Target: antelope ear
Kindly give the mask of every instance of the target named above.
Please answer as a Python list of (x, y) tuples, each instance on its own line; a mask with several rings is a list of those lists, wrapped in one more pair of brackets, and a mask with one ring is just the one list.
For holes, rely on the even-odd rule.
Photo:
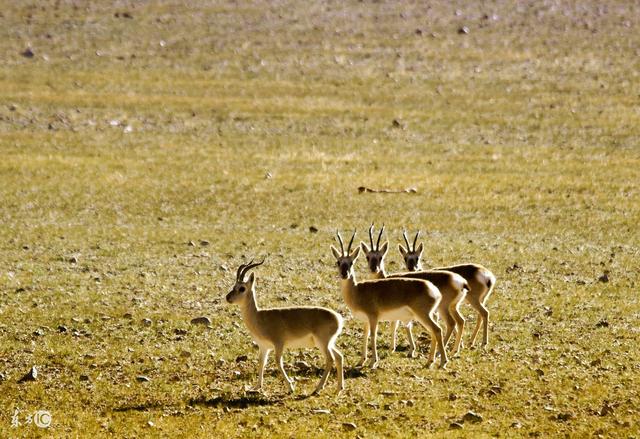
[(362, 241), (361, 240), (360, 245), (364, 253), (369, 253), (370, 251), (369, 246), (368, 248), (367, 244)]
[(249, 274), (248, 282), (252, 287), (255, 281), (255, 277), (253, 272)]
[(404, 248), (402, 244), (399, 244), (398, 247), (399, 251), (403, 257), (407, 254), (407, 249)]
[(420, 256), (422, 253), (424, 248), (423, 243), (420, 243), (416, 250), (416, 251)]
[(340, 259), (338, 258), (342, 257), (341, 253), (332, 245), (330, 245), (333, 256), (337, 259)]
[(348, 256), (352, 259), (353, 263), (358, 257), (360, 252), (360, 248), (358, 247), (356, 247), (356, 249)]
[(380, 250), (382, 252), (383, 256), (387, 254), (389, 245), (389, 243), (390, 242), (386, 241), (385, 242), (382, 246)]

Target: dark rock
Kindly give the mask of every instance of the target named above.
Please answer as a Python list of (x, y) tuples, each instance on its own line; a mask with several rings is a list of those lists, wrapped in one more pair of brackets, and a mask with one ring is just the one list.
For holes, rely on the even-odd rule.
[(457, 30), (458, 34), (465, 35), (469, 34), (469, 28), (466, 26), (462, 26)]
[(146, 382), (150, 382), (150, 380), (147, 376), (141, 375), (136, 377), (136, 381), (142, 383)]
[(236, 363), (244, 362), (248, 360), (248, 356), (246, 355), (240, 355), (235, 358)]
[(18, 383), (20, 383), (37, 380), (38, 374), (38, 372), (36, 366), (32, 366), (32, 367), (29, 372), (24, 375), (23, 377), (18, 380)]
[(35, 55), (31, 48), (32, 47), (27, 47), (24, 51), (20, 53), (23, 57), (28, 58), (33, 58)]
[(449, 427), (451, 429), (463, 429), (463, 424), (462, 424), (458, 422), (452, 422)]
[(205, 316), (203, 316), (194, 318), (191, 320), (191, 324), (196, 325), (201, 325), (210, 326), (211, 324), (211, 322), (209, 318)]
[(315, 227), (315, 226), (311, 226), (310, 225), (309, 230), (311, 233), (316, 233), (318, 232), (318, 228)]
[(472, 411), (468, 411), (462, 418), (463, 423), (464, 422), (479, 423), (483, 421), (483, 417), (480, 415)]

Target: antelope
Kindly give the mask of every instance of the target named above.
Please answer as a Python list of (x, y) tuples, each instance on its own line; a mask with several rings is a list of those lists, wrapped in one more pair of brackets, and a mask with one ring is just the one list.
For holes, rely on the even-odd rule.
[(343, 318), (337, 313), (324, 307), (294, 307), (261, 309), (256, 302), (256, 284), (253, 272), (246, 281), (245, 276), (248, 271), (264, 263), (264, 261), (254, 264), (253, 260), (248, 264), (241, 264), (237, 271), (235, 283), (232, 289), (226, 296), (227, 302), (240, 305), (244, 322), (259, 348), (258, 383), (250, 390), (257, 391), (262, 390), (264, 369), (271, 350), (275, 350), (276, 362), (289, 387), (290, 391), (294, 393), (294, 381), (290, 379), (283, 367), (283, 355), (285, 348), (318, 347), (325, 357), (325, 367), (319, 383), (312, 394), (316, 394), (323, 389), (335, 361), (337, 368), (338, 394), (344, 389), (343, 366), (343, 355), (335, 346), (335, 342), (343, 327)]
[[(460, 275), (466, 279), (470, 288), (466, 296), (466, 301), (475, 309), (478, 314), (477, 322), (469, 343), (472, 347), (474, 343), (481, 326), (483, 327), (483, 339), (482, 346), (485, 347), (488, 343), (488, 333), (489, 311), (485, 305), (492, 292), (495, 285), (496, 279), (495, 275), (482, 265), (470, 263), (431, 269), (434, 270), (444, 270), (456, 273)], [(424, 248), (422, 242), (416, 249), (416, 243), (421, 231), (417, 231), (413, 243), (413, 247), (410, 246), (407, 237), (406, 232), (403, 232), (403, 237), (407, 247), (406, 249), (399, 243), (399, 250), (404, 259), (408, 271), (422, 270), (420, 259)]]
[[(380, 248), (380, 241), (384, 231), (384, 224), (379, 233), (376, 244), (374, 244), (373, 237), (374, 224), (369, 227), (369, 237), (371, 248), (361, 241), (360, 245), (366, 257), (370, 272), (378, 279), (393, 278), (415, 278), (430, 281), (441, 291), (442, 299), (438, 307), (439, 314), (445, 322), (447, 328), (444, 338), (444, 345), (446, 346), (455, 329), (456, 337), (452, 351), (454, 356), (459, 353), (465, 321), (464, 317), (460, 314), (459, 307), (470, 288), (465, 279), (458, 274), (448, 271), (437, 271), (433, 270), (398, 273), (388, 275), (385, 270), (384, 259), (388, 251), (388, 240)], [(393, 341), (392, 348), (395, 350), (397, 336), (396, 332), (400, 321), (395, 321), (393, 329)], [(411, 347), (411, 355), (413, 355), (415, 347), (409, 324), (407, 330)]]
[(364, 340), (359, 366), (363, 366), (367, 362), (369, 334), (372, 336), (372, 349), (373, 357), (370, 364), (370, 368), (376, 368), (379, 360), (377, 350), (377, 329), (379, 321), (394, 321), (398, 320), (407, 323), (413, 320), (419, 321), (425, 328), (431, 332), (431, 344), (427, 367), (435, 361), (436, 344), (441, 357), (440, 368), (445, 368), (448, 360), (443, 341), (441, 329), (434, 319), (433, 315), (441, 300), (441, 294), (433, 284), (425, 280), (401, 278), (371, 280), (357, 282), (353, 266), (359, 255), (360, 250), (359, 246), (351, 253), (351, 248), (356, 232), (354, 231), (346, 251), (340, 233), (336, 233), (341, 250), (339, 251), (331, 244), (331, 250), (336, 261), (341, 281), (341, 289), (344, 300), (356, 318), (364, 322)]

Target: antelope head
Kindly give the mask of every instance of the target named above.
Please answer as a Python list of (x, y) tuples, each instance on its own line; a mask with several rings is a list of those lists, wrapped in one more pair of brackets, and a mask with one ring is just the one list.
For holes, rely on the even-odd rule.
[(255, 279), (254, 273), (251, 273), (247, 281), (245, 278), (246, 273), (253, 268), (263, 264), (264, 260), (258, 263), (254, 263), (253, 260), (247, 264), (242, 264), (238, 269), (236, 275), (236, 280), (234, 285), (230, 292), (226, 296), (227, 303), (239, 303), (244, 302), (254, 289)]
[(413, 241), (413, 246), (411, 246), (408, 240), (407, 236), (406, 231), (403, 231), (403, 237), (406, 244), (406, 248), (399, 244), (399, 250), (401, 254), (404, 259), (406, 267), (408, 271), (416, 271), (420, 270), (421, 266), (420, 260), (424, 248), (422, 243), (416, 248), (417, 240), (421, 232), (418, 230)]
[(331, 251), (336, 259), (336, 263), (339, 270), (339, 273), (342, 279), (348, 279), (353, 276), (353, 265), (359, 254), (360, 248), (358, 247), (351, 252), (351, 247), (356, 234), (355, 230), (347, 248), (345, 252), (342, 238), (339, 232), (337, 230), (337, 238), (340, 245), (340, 252), (331, 244)]
[(374, 245), (373, 233), (374, 229), (374, 225), (372, 224), (369, 229), (369, 233), (370, 247), (365, 243), (361, 241), (360, 246), (364, 253), (367, 260), (368, 267), (372, 273), (379, 273), (383, 268), (383, 260), (388, 250), (388, 243), (386, 240), (380, 248), (380, 241), (384, 231), (384, 224), (382, 227), (378, 235), (376, 243)]

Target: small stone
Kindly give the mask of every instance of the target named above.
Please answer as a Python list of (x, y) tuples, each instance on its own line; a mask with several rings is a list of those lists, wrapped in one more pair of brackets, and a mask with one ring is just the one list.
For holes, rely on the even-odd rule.
[(452, 422), (449, 426), (450, 429), (463, 429), (463, 424), (462, 424), (458, 422)]
[(310, 226), (309, 228), (309, 232), (314, 233), (316, 233), (320, 230), (314, 226)]
[(355, 423), (351, 422), (343, 422), (342, 425), (345, 430), (349, 431), (353, 431), (357, 429), (357, 425)]
[(200, 240), (200, 245), (203, 246), (207, 246), (211, 243), (207, 240)]
[(405, 127), (405, 123), (398, 119), (393, 119), (392, 124), (393, 127), (395, 128), (399, 128), (404, 129)]
[(211, 325), (211, 321), (208, 317), (204, 316), (200, 316), (202, 317), (197, 317), (192, 319), (191, 322), (191, 324), (196, 325), (202, 325), (209, 326)]
[(608, 327), (610, 326), (609, 322), (605, 319), (603, 319), (596, 323), (596, 327), (600, 328), (604, 327)]
[(196, 245), (194, 241), (191, 240), (186, 244), (191, 247), (195, 247)]
[(142, 324), (145, 326), (150, 326), (152, 324), (152, 320), (148, 318), (144, 318), (143, 320), (142, 318)]
[(23, 377), (18, 380), (18, 383), (21, 383), (30, 381), (34, 381), (36, 380), (38, 376), (38, 372), (36, 366), (32, 366), (32, 367), (29, 372), (26, 373)]
[(614, 408), (609, 402), (605, 400), (601, 408), (598, 412), (599, 416), (606, 416), (613, 413), (614, 412)]
[(598, 276), (598, 281), (602, 283), (608, 283), (610, 279), (609, 280), (609, 276), (607, 272), (606, 272), (599, 277)]
[(141, 375), (140, 375), (136, 377), (136, 381), (140, 383), (149, 382), (150, 382), (150, 380), (147, 376)]
[(518, 429), (522, 428), (522, 424), (518, 421), (516, 421), (511, 424), (511, 428)]
[(326, 409), (313, 409), (312, 408), (311, 413), (316, 414), (330, 414), (331, 412), (330, 410)]
[(183, 358), (187, 358), (191, 357), (192, 354), (188, 351), (185, 350), (181, 351), (180, 356)]
[(128, 319), (132, 319), (133, 317), (132, 313), (126, 312), (128, 313), (123, 314), (123, 318)]
[(72, 256), (68, 258), (68, 262), (73, 263), (71, 264), (76, 264), (78, 263), (78, 259), (77, 256)]
[(561, 413), (556, 416), (556, 420), (562, 422), (566, 422), (574, 418), (576, 416), (572, 413), (568, 412), (566, 413)]
[(452, 393), (450, 393), (448, 397), (449, 401), (454, 401), (458, 399), (458, 396), (456, 394)]
[(248, 356), (246, 355), (240, 355), (235, 358), (236, 363), (245, 362), (248, 360)]
[(465, 422), (479, 423), (483, 421), (483, 417), (480, 415), (472, 411), (468, 411), (462, 418), (462, 421)]
[(465, 35), (469, 34), (469, 28), (466, 26), (461, 26), (458, 30), (458, 34)]
[(306, 362), (301, 360), (294, 362), (294, 366), (300, 371), (301, 371), (305, 372), (310, 370), (311, 369), (310, 365)]
[(6, 380), (6, 377), (4, 373), (0, 373), (0, 382), (2, 382)]
[(79, 377), (79, 380), (85, 382), (90, 380), (89, 376), (85, 374), (81, 374)]
[(20, 53), (23, 57), (28, 58), (33, 58), (35, 55), (31, 47), (27, 47), (24, 51)]
[(265, 179), (272, 179), (273, 177), (273, 176), (270, 172), (266, 172), (265, 175)]
[(39, 336), (43, 336), (44, 334), (44, 330), (41, 328), (39, 328), (34, 331), (33, 331), (32, 335), (37, 337)]
[(177, 335), (181, 335), (181, 336), (189, 334), (188, 333), (188, 331), (184, 329), (180, 328), (176, 328), (175, 330), (174, 328), (174, 334)]

